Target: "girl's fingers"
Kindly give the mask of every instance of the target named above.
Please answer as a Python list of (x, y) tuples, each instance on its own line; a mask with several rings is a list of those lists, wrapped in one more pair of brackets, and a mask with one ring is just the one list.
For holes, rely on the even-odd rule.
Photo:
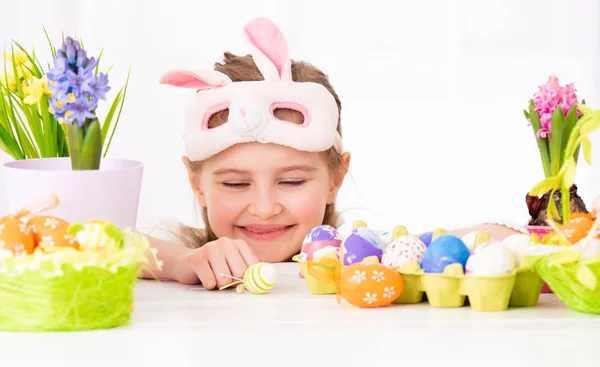
[(192, 269), (196, 274), (205, 289), (210, 290), (214, 289), (216, 287), (217, 283), (216, 279), (210, 264), (207, 258), (202, 258), (201, 260), (196, 262), (192, 263)]
[(225, 257), (224, 249), (219, 249), (219, 251), (212, 251), (209, 255), (209, 262), (216, 280), (217, 286), (218, 288), (222, 287), (231, 283), (236, 280), (231, 278), (232, 275)]
[(245, 262), (247, 266), (248, 267), (255, 264), (259, 262), (257, 257), (246, 243), (245, 241), (239, 240), (240, 241), (236, 241), (236, 246), (238, 250)]
[(237, 278), (243, 279), (244, 274), (248, 266), (240, 252), (239, 248), (233, 244), (232, 246), (228, 246), (225, 250), (225, 257), (230, 271), (233, 276)]

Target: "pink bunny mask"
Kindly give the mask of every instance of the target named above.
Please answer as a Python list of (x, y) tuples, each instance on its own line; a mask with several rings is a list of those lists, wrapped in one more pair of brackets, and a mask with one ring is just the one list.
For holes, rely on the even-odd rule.
[[(337, 105), (332, 94), (321, 84), (293, 82), (291, 72), (291, 60), (288, 53), (287, 41), (277, 26), (267, 19), (259, 18), (251, 21), (244, 28), (246, 38), (250, 44), (253, 59), (265, 79), (264, 81), (233, 82), (227, 75), (213, 70), (199, 71), (174, 70), (162, 76), (160, 83), (186, 88), (198, 89), (187, 109), (184, 141), (186, 153), (191, 160), (204, 160), (236, 144), (247, 142), (276, 143), (304, 151), (319, 152), (334, 147), (341, 155), (343, 151), (342, 138), (336, 130), (339, 116)], [(304, 120), (302, 124), (296, 124), (276, 118), (272, 112), (278, 108), (292, 109), (303, 114)], [(218, 127), (208, 128), (208, 120), (212, 115), (229, 108), (228, 121)]]

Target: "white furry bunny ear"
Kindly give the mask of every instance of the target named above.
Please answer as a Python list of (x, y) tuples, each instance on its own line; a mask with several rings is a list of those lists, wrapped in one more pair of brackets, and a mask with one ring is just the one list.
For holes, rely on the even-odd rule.
[(214, 71), (213, 70), (201, 71), (176, 70), (165, 73), (161, 78), (159, 82), (162, 84), (166, 84), (184, 88), (203, 89), (208, 89), (217, 88), (232, 83), (232, 80), (226, 75), (220, 72)]
[(284, 36), (278, 27), (270, 20), (266, 18), (256, 18), (248, 23), (244, 29), (245, 36), (251, 46), (251, 54), (257, 66), (261, 72), (265, 80), (281, 80), (292, 81), (291, 68), (291, 61), (289, 54), (287, 42)]

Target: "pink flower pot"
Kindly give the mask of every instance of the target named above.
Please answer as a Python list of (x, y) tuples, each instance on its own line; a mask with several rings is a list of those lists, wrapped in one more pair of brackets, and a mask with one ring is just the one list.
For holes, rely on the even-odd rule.
[[(526, 230), (531, 234), (537, 234), (538, 237), (541, 238), (546, 235), (552, 232), (552, 227), (548, 226), (535, 226), (527, 225), (529, 226), (525, 226)], [(547, 284), (544, 284), (541, 293), (553, 293), (552, 291)]]
[(118, 159), (102, 159), (100, 170), (75, 171), (71, 170), (70, 158), (44, 158), (13, 161), (4, 164), (3, 172), (8, 209), (2, 208), (0, 215), (17, 212), (25, 205), (39, 198), (52, 194), (57, 195), (59, 202), (59, 206), (45, 214), (59, 217), (71, 223), (76, 222), (83, 222), (90, 219), (108, 219), (120, 227), (136, 227), (139, 202), (143, 172), (143, 163), (135, 161)]

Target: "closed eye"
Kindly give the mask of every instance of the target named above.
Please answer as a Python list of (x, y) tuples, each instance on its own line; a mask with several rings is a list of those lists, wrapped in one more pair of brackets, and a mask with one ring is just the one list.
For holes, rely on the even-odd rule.
[(304, 180), (290, 180), (286, 181), (281, 181), (280, 184), (287, 186), (298, 186), (302, 185), (307, 182)]
[(249, 186), (249, 183), (239, 183), (225, 182), (224, 181), (223, 186), (233, 188), (240, 188)]

